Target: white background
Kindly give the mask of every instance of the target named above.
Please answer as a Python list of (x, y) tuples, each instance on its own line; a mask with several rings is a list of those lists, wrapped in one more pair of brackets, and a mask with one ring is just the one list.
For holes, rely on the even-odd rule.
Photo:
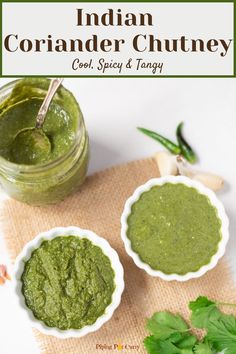
[[(232, 266), (232, 273), (236, 266), (235, 254), (236, 250), (236, 165), (235, 161), (236, 145), (236, 79), (65, 79), (64, 85), (71, 90), (79, 101), (85, 118), (91, 141), (91, 152), (90, 173), (124, 162), (149, 156), (161, 148), (156, 142), (144, 136), (136, 130), (136, 126), (142, 126), (156, 130), (173, 139), (176, 126), (181, 120), (185, 120), (185, 133), (200, 157), (201, 169), (221, 174), (227, 182), (225, 190), (217, 195), (223, 201), (230, 219), (230, 244), (227, 249), (227, 254)], [(39, 352), (31, 331), (25, 322), (15, 305), (10, 282), (0, 288), (0, 354), (34, 354)], [(10, 273), (12, 268), (7, 255), (2, 237), (0, 247), (0, 263), (8, 263)], [(6, 83), (10, 79), (0, 79), (0, 85)]]
[[(112, 5), (108, 3), (103, 4), (87, 3), (70, 3), (26, 3), (3, 3), (3, 38), (10, 34), (18, 34), (19, 38), (40, 39), (47, 38), (49, 33), (55, 38), (73, 39), (78, 38), (85, 39), (90, 38), (92, 34), (97, 34), (100, 39), (109, 38), (125, 39), (126, 43), (120, 53), (89, 52), (77, 53), (36, 53), (32, 52), (26, 53), (20, 52), (10, 53), (3, 49), (3, 75), (66, 75), (101, 75), (100, 71), (96, 70), (99, 58), (104, 58), (108, 61), (122, 61), (127, 62), (129, 58), (142, 58), (148, 61), (164, 62), (162, 75), (232, 75), (233, 65), (233, 42), (225, 58), (221, 57), (218, 52), (212, 53), (208, 52), (202, 53), (185, 53), (180, 51), (176, 53), (165, 52), (161, 53), (139, 53), (132, 49), (132, 38), (138, 34), (151, 34), (160, 39), (177, 39), (184, 35), (190, 39), (223, 39), (227, 40), (233, 38), (233, 3), (144, 3), (146, 4), (134, 3), (125, 4), (117, 3)], [(95, 12), (101, 15), (110, 8), (116, 9), (120, 8), (124, 14), (131, 12), (136, 14), (150, 12), (153, 16), (153, 26), (136, 27), (98, 26), (87, 27), (87, 26), (77, 27), (76, 11), (78, 7), (89, 13)], [(83, 61), (94, 59), (94, 70), (72, 71), (71, 66), (72, 61), (78, 57)], [(152, 75), (150, 68), (137, 72), (134, 67), (132, 70), (124, 69), (121, 74), (126, 75)], [(108, 75), (119, 75), (118, 71), (111, 69), (104, 74)]]

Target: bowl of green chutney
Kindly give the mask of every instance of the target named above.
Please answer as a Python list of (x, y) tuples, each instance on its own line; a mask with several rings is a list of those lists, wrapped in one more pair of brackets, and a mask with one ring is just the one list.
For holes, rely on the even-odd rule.
[(90, 230), (85, 230), (71, 225), (71, 227), (59, 227), (40, 234), (31, 241), (27, 243), (15, 261), (14, 282), (14, 287), (18, 303), (30, 325), (45, 334), (61, 338), (81, 337), (98, 330), (103, 324), (109, 320), (120, 303), (124, 285), (124, 272), (117, 253), (106, 240), (98, 236)]
[(126, 251), (138, 267), (146, 271), (149, 275), (162, 278), (164, 280), (186, 281), (190, 279), (199, 277), (215, 267), (220, 258), (224, 255), (229, 236), (229, 222), (224, 207), (213, 192), (200, 183), (183, 176), (167, 176), (160, 178), (154, 178), (137, 188), (132, 196), (126, 201), (121, 220), (121, 235)]

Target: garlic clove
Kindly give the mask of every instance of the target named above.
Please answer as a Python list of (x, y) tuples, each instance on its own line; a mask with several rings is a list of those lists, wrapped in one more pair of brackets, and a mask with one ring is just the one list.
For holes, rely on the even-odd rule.
[(223, 188), (224, 185), (224, 181), (222, 177), (209, 173), (199, 172), (194, 175), (193, 179), (198, 181), (200, 182), (207, 187), (214, 191), (218, 191)]
[(163, 151), (155, 154), (154, 157), (157, 163), (159, 170), (161, 178), (162, 176), (173, 175), (175, 176), (178, 175), (178, 169), (176, 159), (171, 153), (164, 151)]
[(181, 156), (177, 156), (176, 159), (177, 166), (179, 174), (190, 178), (193, 178), (195, 174), (195, 172), (189, 165)]
[(176, 159), (179, 172), (179, 174), (188, 177), (201, 183), (210, 189), (216, 192), (223, 188), (224, 182), (223, 178), (219, 176), (215, 175), (211, 173), (197, 171), (191, 168), (187, 162), (180, 156), (176, 156), (178, 157)]

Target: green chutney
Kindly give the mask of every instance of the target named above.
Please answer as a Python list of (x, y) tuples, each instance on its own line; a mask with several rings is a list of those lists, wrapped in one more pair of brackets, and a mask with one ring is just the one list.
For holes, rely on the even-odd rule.
[(10, 96), (0, 104), (0, 155), (10, 162), (29, 165), (32, 164), (43, 164), (55, 160), (61, 156), (66, 154), (73, 144), (76, 137), (78, 122), (78, 110), (77, 103), (65, 89), (61, 87), (49, 107), (43, 127), (44, 132), (48, 138), (51, 144), (51, 154), (41, 155), (39, 159), (34, 159), (33, 155), (35, 154), (33, 141), (29, 141), (29, 148), (25, 151), (26, 144), (19, 144), (17, 157), (12, 155), (12, 143), (19, 132), (27, 128), (34, 128), (36, 123), (36, 118), (46, 93), (46, 89), (49, 84), (48, 79), (24, 79), (17, 82)]
[(58, 236), (52, 240), (43, 242), (40, 247), (34, 250), (30, 258), (26, 263), (22, 277), (22, 292), (25, 298), (26, 304), (37, 319), (42, 321), (49, 327), (55, 327), (62, 330), (73, 329), (79, 329), (87, 325), (92, 325), (105, 311), (107, 307), (112, 301), (112, 295), (115, 289), (115, 285), (114, 280), (115, 274), (108, 257), (102, 251), (100, 247), (94, 245), (87, 239), (74, 236)]
[[(51, 80), (44, 78), (26, 78), (15, 81), (0, 88), (0, 184), (2, 188), (9, 196), (26, 203), (33, 205), (41, 205), (57, 203), (73, 192), (77, 191), (85, 179), (88, 167), (89, 155), (89, 142), (83, 116), (78, 103), (72, 93), (61, 85), (54, 97), (49, 108), (42, 130), (38, 129), (35, 134), (25, 134), (25, 130), (34, 129), (38, 111), (46, 95)], [(42, 135), (46, 137), (46, 144), (42, 139)]]
[(128, 228), (127, 235), (130, 240), (133, 251), (137, 253), (142, 261), (148, 264), (152, 269), (161, 271), (166, 274), (176, 274), (183, 275), (189, 272), (195, 272), (200, 269), (203, 265), (209, 264), (213, 255), (217, 252), (219, 243), (222, 237), (221, 230), (221, 221), (218, 216), (217, 210), (211, 203), (207, 196), (201, 194), (195, 189), (180, 183), (177, 184), (167, 183), (161, 186), (154, 186), (148, 191), (143, 193), (138, 200), (132, 206), (131, 212), (128, 218)]

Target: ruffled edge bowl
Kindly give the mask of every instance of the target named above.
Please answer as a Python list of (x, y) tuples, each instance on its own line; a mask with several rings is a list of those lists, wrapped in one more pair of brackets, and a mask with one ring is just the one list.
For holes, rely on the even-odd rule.
[[(169, 281), (175, 280), (180, 281), (186, 281), (191, 279), (200, 277), (216, 266), (220, 258), (224, 255), (229, 236), (229, 221), (224, 208), (223, 204), (219, 201), (214, 192), (204, 186), (200, 183), (184, 176), (168, 176), (164, 177), (156, 178), (151, 179), (136, 189), (131, 197), (126, 201), (121, 218), (121, 237), (124, 243), (126, 251), (138, 267), (144, 270), (150, 275), (154, 277), (159, 277), (164, 280)], [(142, 193), (150, 190), (154, 186), (166, 184), (167, 183), (177, 184), (181, 183), (187, 186), (195, 188), (198, 192), (208, 197), (212, 205), (216, 208), (222, 224), (221, 229), (222, 238), (219, 243), (217, 252), (213, 255), (209, 264), (202, 266), (197, 272), (189, 272), (183, 275), (175, 274), (166, 274), (161, 271), (152, 269), (148, 264), (142, 261), (137, 253), (132, 250), (131, 242), (127, 236), (128, 225), (127, 220), (131, 212), (132, 205), (139, 199)]]
[[(25, 245), (23, 249), (16, 259), (14, 269), (14, 275), (13, 279), (15, 292), (17, 296), (18, 302), (31, 326), (37, 329), (42, 333), (54, 336), (62, 339), (74, 337), (83, 337), (89, 333), (97, 331), (101, 326), (111, 318), (114, 312), (121, 302), (121, 298), (124, 288), (124, 271), (118, 255), (117, 253), (104, 238), (100, 237), (93, 232), (89, 230), (82, 229), (74, 226), (68, 227), (58, 227), (41, 233)], [(22, 293), (22, 284), (21, 277), (24, 270), (25, 263), (31, 256), (32, 252), (40, 246), (43, 241), (47, 240), (51, 240), (59, 236), (71, 236), (69, 235), (88, 239), (95, 245), (101, 248), (104, 254), (110, 259), (111, 265), (115, 273), (115, 289), (112, 296), (112, 301), (106, 309), (104, 314), (99, 317), (94, 324), (86, 326), (80, 329), (75, 329), (61, 330), (57, 328), (52, 328), (47, 326), (41, 321), (35, 318), (31, 310), (26, 305), (24, 296)]]

